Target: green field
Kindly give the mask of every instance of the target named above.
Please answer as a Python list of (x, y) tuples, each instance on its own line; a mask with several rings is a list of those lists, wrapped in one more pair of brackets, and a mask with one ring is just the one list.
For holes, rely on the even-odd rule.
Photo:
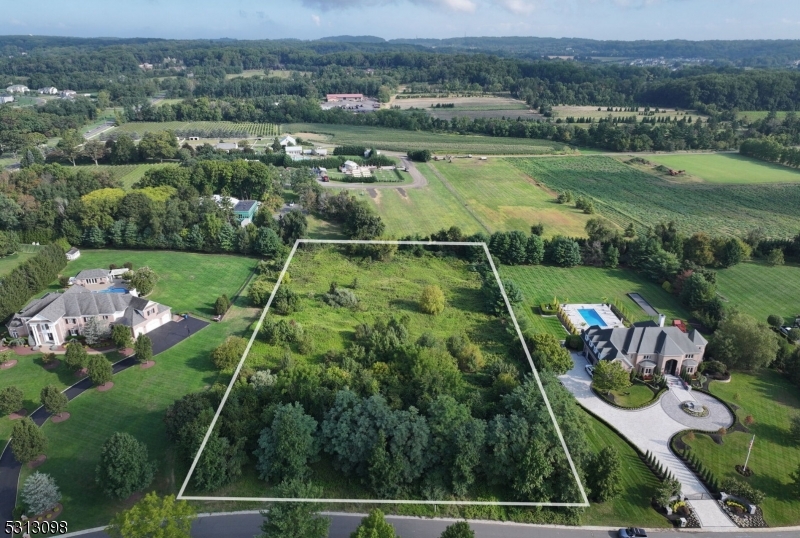
[(82, 165), (77, 168), (91, 171), (98, 171), (108, 173), (114, 179), (121, 181), (122, 187), (126, 190), (130, 190), (133, 184), (142, 178), (147, 171), (161, 166), (175, 166), (168, 164), (155, 164), (147, 163), (145, 164), (111, 165)]
[(503, 278), (510, 278), (521, 288), (524, 298), (523, 309), (533, 328), (541, 332), (547, 332), (562, 337), (567, 333), (556, 317), (542, 317), (537, 308), (543, 303), (551, 303), (555, 295), (559, 302), (586, 303), (598, 303), (616, 300), (623, 304), (635, 321), (652, 319), (626, 294), (632, 292), (639, 293), (658, 311), (666, 315), (669, 324), (673, 318), (686, 320), (689, 315), (675, 297), (637, 273), (621, 268), (613, 269), (586, 267), (562, 268), (550, 266), (507, 266), (503, 265), (498, 270)]
[[(785, 526), (800, 524), (800, 499), (791, 494), (789, 473), (797, 469), (800, 462), (800, 446), (789, 437), (790, 418), (800, 412), (800, 399), (797, 388), (781, 375), (771, 370), (763, 370), (754, 374), (734, 372), (730, 383), (711, 382), (711, 391), (714, 395), (738, 407), (736, 413), (740, 420), (751, 414), (755, 421), (749, 428), (752, 434), (737, 432), (724, 436), (724, 445), (718, 445), (707, 436), (699, 434), (694, 441), (685, 440), (720, 481), (729, 476), (745, 481), (766, 494), (767, 498), (761, 506), (767, 523), (771, 526)], [(745, 478), (735, 471), (735, 464), (743, 465), (753, 433), (756, 437), (748, 465), (753, 471), (753, 476)]]
[(730, 268), (719, 269), (717, 273), (717, 291), (727, 306), (734, 306), (764, 322), (770, 314), (779, 314), (788, 321), (793, 321), (800, 312), (800, 267), (792, 264), (773, 267), (761, 262), (745, 262)]
[(687, 174), (709, 183), (742, 184), (777, 183), (793, 183), (800, 182), (800, 171), (788, 167), (756, 160), (737, 154), (726, 153), (724, 154), (693, 154), (647, 157), (650, 161), (664, 165), (675, 170), (685, 170)]
[(651, 508), (649, 500), (659, 482), (631, 447), (611, 429), (584, 410), (590, 428), (585, 431), (590, 445), (595, 455), (607, 447), (613, 448), (621, 460), (621, 483), (623, 487), (622, 493), (617, 497), (604, 503), (592, 503), (582, 516), (582, 525), (618, 526), (668, 527), (668, 521)]
[[(769, 115), (769, 111), (763, 110), (761, 111), (740, 111), (737, 116), (737, 118), (747, 121), (754, 121), (765, 118)], [(783, 120), (788, 112), (784, 111), (777, 111), (776, 116), (778, 119)]]
[(457, 194), (459, 201), (467, 205), (490, 232), (520, 230), (528, 232), (532, 224), (542, 222), (545, 226), (545, 235), (583, 236), (585, 224), (589, 217), (573, 207), (556, 203), (554, 194), (535, 184), (531, 179), (504, 159), (491, 158), (485, 161), (474, 159), (455, 159), (451, 162), (441, 161), (428, 164), (440, 175)]
[[(365, 127), (357, 126), (299, 123), (281, 125), (281, 133), (294, 133), (317, 134), (319, 139), (338, 145), (354, 144), (392, 151), (406, 151), (410, 149), (429, 149), (433, 152), (460, 154), (474, 153), (479, 154), (539, 154), (570, 153), (574, 152), (566, 145), (545, 140), (487, 137), (400, 130), (380, 127)], [(309, 136), (300, 135), (305, 139), (313, 139)]]
[[(48, 460), (39, 470), (53, 475), (62, 492), (62, 502), (72, 531), (107, 524), (114, 513), (129, 506), (126, 502), (109, 500), (96, 486), (94, 479), (100, 449), (104, 441), (117, 431), (128, 432), (147, 444), (150, 458), (158, 464), (156, 478), (151, 487), (162, 494), (176, 494), (187, 470), (182, 463), (177, 466), (175, 456), (165, 434), (163, 419), (166, 407), (185, 394), (203, 389), (220, 380), (210, 360), (210, 350), (231, 334), (244, 335), (261, 310), (248, 307), (248, 300), (243, 295), (221, 323), (213, 323), (186, 340), (155, 358), (156, 367), (146, 370), (132, 368), (114, 377), (114, 388), (108, 392), (87, 391), (69, 404), (70, 420), (60, 424), (46, 423), (42, 428), (49, 441)], [(84, 251), (80, 258), (68, 266), (68, 271), (128, 260), (136, 266), (149, 265), (165, 277), (151, 297), (173, 307), (173, 311), (184, 310), (206, 314), (217, 295), (225, 292), (231, 298), (245, 282), (256, 260), (246, 258), (170, 252), (100, 251)], [(30, 367), (31, 375), (43, 377), (42, 367)], [(31, 471), (26, 468), (23, 472), (22, 482)], [(22, 367), (18, 365), (3, 375)], [(78, 266), (85, 259), (91, 262)]]
[(0, 257), (0, 276), (8, 274), (17, 266), (36, 254), (33, 252), (18, 252), (4, 257)]
[[(172, 308), (173, 313), (186, 312), (205, 317), (214, 316), (213, 305), (218, 296), (226, 293), (230, 298), (239, 287), (231, 288), (233, 282), (240, 286), (249, 276), (256, 264), (257, 260), (240, 256), (218, 255), (168, 251), (85, 250), (81, 249), (81, 257), (68, 263), (62, 273), (74, 277), (80, 270), (95, 268), (107, 268), (111, 263), (121, 267), (125, 262), (130, 261), (134, 264), (134, 269), (143, 266), (148, 266), (154, 270), (160, 278), (154, 291), (148, 297)], [(58, 289), (57, 282), (51, 286), (50, 291)]]
[(759, 226), (765, 229), (768, 236), (783, 237), (800, 229), (800, 184), (746, 185), (714, 185), (694, 183), (674, 183), (627, 165), (611, 157), (599, 156), (567, 157), (554, 158), (508, 159), (511, 163), (536, 180), (555, 190), (571, 190), (576, 194), (593, 198), (598, 213), (621, 226), (632, 223), (641, 228), (672, 220), (686, 233), (701, 231), (714, 234), (729, 234), (742, 235)]
[(280, 134), (280, 128), (277, 124), (261, 123), (241, 123), (222, 121), (203, 121), (191, 122), (173, 121), (171, 122), (129, 122), (106, 132), (110, 133), (136, 133), (140, 136), (146, 132), (158, 132), (168, 130), (197, 130), (201, 131), (214, 130), (247, 131), (250, 137), (274, 137)]

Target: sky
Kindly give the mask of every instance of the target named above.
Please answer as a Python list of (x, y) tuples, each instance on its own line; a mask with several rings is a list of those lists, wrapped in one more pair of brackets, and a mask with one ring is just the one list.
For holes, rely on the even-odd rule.
[(87, 37), (128, 37), (274, 39), (283, 38), (314, 39), (337, 35), (374, 35), (385, 38), (441, 38), (471, 36), (526, 36), (632, 40), (637, 39), (800, 39), (800, 1), (796, 0), (269, 0), (29, 0), (23, 1), (3, 0), (0, 12), (0, 35), (30, 34)]

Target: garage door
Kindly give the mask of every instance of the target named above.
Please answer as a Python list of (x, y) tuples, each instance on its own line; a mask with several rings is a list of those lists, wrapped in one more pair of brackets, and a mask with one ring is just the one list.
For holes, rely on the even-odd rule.
[(162, 320), (160, 319), (153, 319), (146, 324), (145, 329), (146, 332), (149, 332), (161, 326), (162, 324)]

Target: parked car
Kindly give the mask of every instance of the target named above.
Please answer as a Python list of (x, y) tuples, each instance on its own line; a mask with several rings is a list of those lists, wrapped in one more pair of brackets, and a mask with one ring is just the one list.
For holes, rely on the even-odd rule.
[(588, 365), (588, 363), (585, 367), (585, 370), (590, 377), (593, 377), (594, 366), (592, 365)]
[(621, 528), (618, 533), (619, 538), (646, 538), (647, 535), (644, 529), (640, 528)]

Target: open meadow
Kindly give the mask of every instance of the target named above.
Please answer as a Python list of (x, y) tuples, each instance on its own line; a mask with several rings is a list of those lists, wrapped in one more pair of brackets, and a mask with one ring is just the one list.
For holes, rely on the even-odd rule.
[(578, 195), (587, 196), (594, 200), (597, 213), (623, 227), (630, 223), (642, 229), (659, 223), (674, 220), (686, 234), (701, 231), (717, 235), (743, 235), (757, 227), (762, 227), (768, 235), (783, 237), (793, 235), (800, 227), (800, 184), (722, 185), (671, 182), (623, 163), (611, 157), (593, 155), (576, 157), (509, 159), (512, 164), (537, 181), (556, 191), (569, 190)]
[(734, 307), (757, 318), (760, 322), (766, 322), (767, 317), (772, 314), (778, 314), (788, 321), (800, 315), (800, 266), (793, 264), (773, 267), (763, 262), (754, 261), (741, 263), (732, 268), (717, 269), (717, 292), (727, 307)]
[[(449, 120), (455, 117), (480, 118), (506, 118), (543, 119), (542, 115), (534, 111), (524, 102), (513, 98), (492, 96), (480, 97), (451, 97), (447, 96), (435, 97), (418, 97), (404, 98), (399, 96), (391, 101), (390, 105), (404, 109), (416, 108), (425, 110), (428, 114), (436, 118)], [(445, 107), (435, 105), (453, 105)]]
[(108, 173), (112, 178), (120, 181), (124, 190), (130, 190), (133, 184), (141, 179), (148, 170), (154, 169), (159, 167), (176, 166), (173, 164), (158, 164), (146, 163), (144, 164), (112, 165), (82, 165), (77, 168), (89, 171), (98, 171)]
[[(754, 373), (733, 372), (730, 383), (711, 382), (710, 392), (733, 406), (740, 421), (751, 415), (754, 422), (747, 427), (751, 433), (735, 432), (726, 434), (722, 439), (722, 444), (718, 444), (705, 434), (696, 434), (695, 441), (682, 437), (703, 463), (720, 481), (728, 477), (747, 482), (767, 495), (765, 501), (760, 505), (767, 523), (771, 526), (788, 526), (800, 524), (800, 499), (791, 491), (789, 474), (797, 469), (800, 464), (800, 446), (790, 438), (791, 417), (800, 414), (800, 400), (796, 386), (792, 384), (782, 375), (772, 370), (765, 369)], [(735, 465), (743, 465), (753, 434), (755, 438), (748, 467), (753, 470), (753, 475), (746, 479), (735, 470)]]
[(428, 149), (435, 153), (473, 154), (505, 154), (526, 155), (575, 153), (572, 149), (563, 144), (546, 140), (489, 137), (400, 130), (380, 127), (371, 127), (301, 123), (281, 125), (281, 133), (301, 134), (304, 139), (313, 139), (307, 135), (314, 134), (317, 141), (340, 145), (357, 144), (384, 150), (405, 151), (412, 149)]
[[(648, 156), (647, 160), (666, 166), (674, 170), (685, 170), (686, 174), (693, 179), (709, 183), (726, 184), (796, 183), (800, 183), (800, 170), (794, 169), (777, 164), (769, 163), (732, 153), (720, 153), (716, 154), (693, 154)], [(682, 181), (683, 176), (672, 177), (666, 176), (671, 180)]]

